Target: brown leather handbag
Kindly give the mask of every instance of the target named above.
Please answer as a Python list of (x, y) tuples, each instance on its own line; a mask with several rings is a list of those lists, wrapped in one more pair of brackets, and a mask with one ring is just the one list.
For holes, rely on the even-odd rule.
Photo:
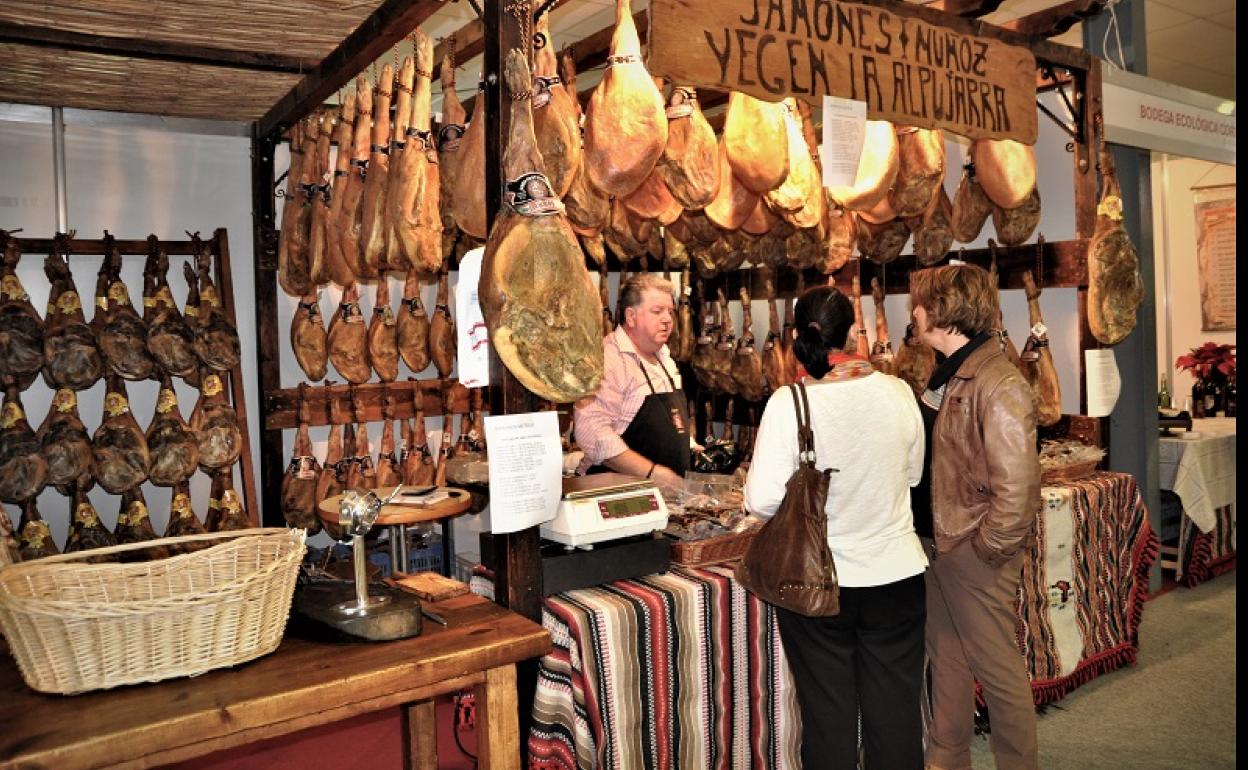
[(835, 565), (827, 540), (827, 519), (825, 507), (832, 468), (820, 471), (815, 468), (815, 455), (808, 400), (804, 386), (799, 382), (790, 386), (798, 419), (799, 464), (787, 482), (785, 495), (774, 516), (761, 527), (736, 569), (736, 579), (747, 589), (768, 603), (810, 617), (828, 617), (839, 613), (839, 593)]

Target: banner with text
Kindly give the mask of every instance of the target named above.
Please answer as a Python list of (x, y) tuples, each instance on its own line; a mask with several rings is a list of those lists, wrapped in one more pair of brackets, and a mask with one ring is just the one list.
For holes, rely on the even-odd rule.
[(831, 0), (651, 0), (648, 65), (651, 74), (696, 87), (739, 91), (774, 102), (791, 95), (819, 107), (824, 94), (867, 102), (868, 117), (928, 128), (940, 128), (971, 138), (1013, 139), (1032, 145), (1037, 137), (1036, 62), (1029, 49), (969, 34), (920, 18), (922, 11), (898, 3), (888, 8)]

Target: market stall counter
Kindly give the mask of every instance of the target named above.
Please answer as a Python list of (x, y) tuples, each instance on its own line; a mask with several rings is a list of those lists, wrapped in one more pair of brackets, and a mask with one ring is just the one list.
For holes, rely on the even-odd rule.
[(0, 770), (35, 767), (59, 768), (146, 767), (179, 761), (383, 709), (402, 705), (413, 736), (407, 767), (428, 770), (437, 769), (434, 715), (434, 696), (470, 688), (476, 693), (479, 767), (518, 769), (520, 761), (515, 664), (550, 650), (550, 635), (538, 625), (489, 601), (470, 595), (426, 605), (447, 620), (446, 627), (429, 623), (419, 637), (379, 644), (333, 642), (289, 632), (277, 651), (254, 662), (200, 676), (66, 697), (40, 694), (26, 687), (9, 655), (0, 656), (0, 722), (6, 726), (0, 737)]

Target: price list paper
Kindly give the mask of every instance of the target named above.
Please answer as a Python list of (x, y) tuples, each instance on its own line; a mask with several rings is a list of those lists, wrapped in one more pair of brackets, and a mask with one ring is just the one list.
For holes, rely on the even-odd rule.
[(490, 530), (495, 534), (515, 532), (549, 521), (554, 517), (562, 492), (562, 453), (557, 412), (545, 412), (490, 416), (485, 417), (486, 442), (489, 447)]
[(1197, 253), (1202, 321), (1202, 331), (1234, 331), (1236, 327), (1236, 186), (1224, 186), (1199, 191), (1196, 200)]

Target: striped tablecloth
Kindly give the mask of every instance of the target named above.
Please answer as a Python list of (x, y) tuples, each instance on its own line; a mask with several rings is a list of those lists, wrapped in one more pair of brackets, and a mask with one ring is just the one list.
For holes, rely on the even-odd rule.
[(1183, 516), (1179, 526), (1179, 541), (1163, 548), (1163, 566), (1174, 568), (1176, 580), (1191, 588), (1234, 566), (1236, 557), (1236, 476), (1237, 458), (1234, 418), (1195, 420), (1194, 429), (1205, 437), (1197, 439), (1162, 438), (1159, 447), (1159, 484), (1162, 489), (1174, 491), (1182, 503)]
[(1103, 472), (1075, 482), (1042, 488), (1044, 504), (1037, 527), (1037, 543), (1024, 563), (1018, 601), (1018, 643), (1028, 662), (1036, 704), (1050, 703), (1101, 674), (1134, 663), (1138, 650), (1138, 628), (1148, 588), (1148, 571), (1158, 553), (1158, 539), (1152, 530), (1135, 478), (1128, 474)]
[(667, 572), (559, 594), (544, 601), (543, 624), (552, 633), (554, 649), (540, 660), (533, 726), (528, 740), (529, 768), (568, 770), (579, 768), (673, 770), (799, 768), (800, 716), (771, 607), (750, 596), (731, 576), (731, 568), (674, 568)]

